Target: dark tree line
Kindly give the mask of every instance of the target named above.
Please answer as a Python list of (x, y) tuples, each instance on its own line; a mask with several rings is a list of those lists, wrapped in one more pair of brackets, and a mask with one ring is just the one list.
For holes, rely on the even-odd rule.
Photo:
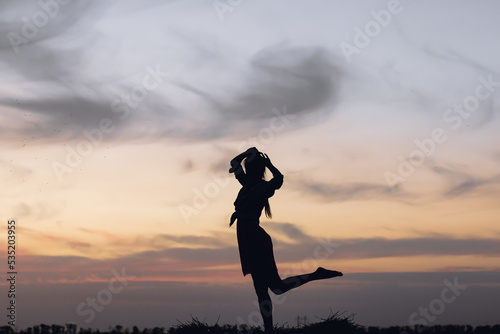
[[(216, 325), (211, 327), (204, 323), (202, 326), (179, 326), (166, 329), (163, 327), (145, 328), (141, 330), (136, 326), (124, 329), (122, 325), (116, 325), (114, 328), (110, 327), (108, 331), (101, 331), (96, 329), (84, 328), (78, 328), (73, 324), (68, 324), (64, 326), (54, 324), (52, 325), (41, 324), (15, 332), (11, 326), (4, 326), (0, 327), (0, 334), (175, 334), (179, 333), (190, 334), (204, 333), (219, 334), (255, 334), (262, 333), (260, 329), (227, 325), (223, 326)], [(356, 325), (344, 333), (357, 334), (500, 334), (500, 325), (489, 326), (491, 325), (473, 327), (469, 325), (437, 325), (426, 327), (392, 326), (387, 328), (371, 327), (365, 327)], [(304, 334), (312, 333), (317, 334), (328, 333), (343, 334), (344, 330), (334, 330), (320, 327), (313, 325), (297, 328), (280, 328), (275, 332), (285, 334)]]
[(406, 326), (403, 327), (399, 326), (394, 326), (386, 328), (372, 327), (365, 328), (363, 333), (370, 334), (440, 334), (500, 334), (500, 325), (488, 326), (479, 326), (473, 327), (469, 325), (434, 325), (432, 326), (416, 326), (412, 327)]
[(54, 324), (52, 325), (40, 324), (16, 332), (11, 326), (4, 326), (0, 327), (0, 334), (165, 334), (166, 332), (165, 328), (161, 327), (147, 328), (141, 330), (135, 325), (131, 330), (127, 328), (125, 329), (120, 325), (116, 325), (114, 328), (110, 327), (108, 331), (101, 331), (97, 329), (86, 328), (79, 328), (74, 324), (67, 324), (64, 326)]

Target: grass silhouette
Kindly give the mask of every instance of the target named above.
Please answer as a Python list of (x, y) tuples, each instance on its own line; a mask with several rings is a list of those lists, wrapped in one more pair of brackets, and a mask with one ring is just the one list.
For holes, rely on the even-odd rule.
[[(291, 327), (283, 325), (275, 327), (275, 333), (280, 334), (307, 334), (311, 333), (320, 334), (326, 333), (331, 334), (348, 334), (352, 333), (367, 334), (500, 334), (500, 325), (483, 325), (474, 327), (470, 325), (440, 325), (424, 326), (420, 325), (410, 326), (392, 326), (384, 328), (372, 326), (367, 327), (356, 324), (352, 319), (353, 315), (347, 316), (343, 316), (337, 312), (324, 319), (319, 319), (320, 321), (316, 323), (308, 323), (302, 326), (295, 327)], [(10, 326), (0, 326), (0, 334), (168, 334), (195, 334), (199, 333), (222, 334), (260, 334), (264, 332), (259, 328), (242, 325), (238, 326), (234, 325), (219, 325), (218, 322), (214, 325), (209, 325), (205, 321), (201, 321), (196, 318), (192, 318), (191, 320), (166, 329), (165, 327), (143, 328), (141, 331), (137, 326), (133, 326), (132, 330), (125, 329), (120, 324), (110, 328), (106, 331), (80, 328), (76, 331), (76, 325), (72, 324), (65, 324), (74, 326), (71, 330), (64, 326), (54, 324), (51, 326), (44, 324), (37, 325), (17, 331)]]
[[(364, 333), (364, 328), (356, 324), (352, 319), (352, 315), (347, 316), (343, 316), (337, 312), (324, 319), (319, 322), (310, 324), (306, 324), (300, 327), (291, 327), (283, 325), (275, 328), (275, 333), (280, 334), (329, 334), (333, 333), (338, 334), (347, 334)], [(256, 327), (244, 325), (237, 326), (235, 325), (210, 325), (193, 317), (190, 321), (173, 326), (168, 330), (168, 334), (199, 334), (203, 333), (220, 334), (257, 334), (264, 333), (260, 327)]]
[[(473, 327), (469, 325), (435, 325), (427, 327), (419, 325), (413, 326), (392, 326), (387, 328), (371, 327), (367, 327), (356, 324), (353, 320), (353, 315), (344, 316), (338, 312), (331, 315), (327, 318), (315, 323), (309, 323), (299, 327), (291, 327), (283, 325), (275, 327), (275, 334), (378, 334), (500, 334), (500, 325), (486, 325)], [(218, 334), (261, 334), (265, 332), (259, 327), (253, 327), (245, 325), (235, 326), (237, 325), (208, 325), (205, 321), (201, 321), (193, 317), (190, 321), (174, 326), (167, 330), (167, 334), (199, 334), (203, 333)]]

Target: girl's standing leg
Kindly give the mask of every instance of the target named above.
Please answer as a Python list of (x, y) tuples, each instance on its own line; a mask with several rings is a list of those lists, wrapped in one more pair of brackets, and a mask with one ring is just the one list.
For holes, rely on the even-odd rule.
[(267, 333), (274, 333), (273, 325), (272, 310), (273, 312), (272, 302), (268, 290), (269, 286), (267, 276), (263, 275), (251, 273), (252, 277), (254, 286), (258, 299), (260, 312), (263, 319), (265, 331)]

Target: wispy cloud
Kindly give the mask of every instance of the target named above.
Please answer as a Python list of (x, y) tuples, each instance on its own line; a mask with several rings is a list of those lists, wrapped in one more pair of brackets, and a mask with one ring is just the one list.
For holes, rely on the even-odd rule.
[(287, 180), (294, 188), (308, 195), (312, 195), (325, 201), (329, 202), (355, 200), (377, 200), (391, 198), (395, 200), (402, 201), (411, 197), (409, 193), (403, 191), (400, 185), (393, 187), (388, 186), (385, 184), (379, 184), (363, 182), (344, 183), (336, 183), (334, 184), (309, 180)]
[(287, 106), (291, 113), (298, 114), (319, 110), (337, 94), (337, 84), (342, 80), (341, 71), (339, 66), (333, 63), (332, 56), (325, 49), (317, 48), (294, 48), (283, 45), (279, 45), (261, 50), (248, 61), (249, 70), (247, 75), (239, 80), (235, 88), (231, 88), (222, 96), (217, 97), (207, 91), (203, 91), (186, 84), (181, 85), (187, 90), (202, 97), (222, 119), (234, 120), (255, 119), (270, 117), (272, 108)]
[[(239, 273), (239, 260), (235, 234), (228, 232), (224, 234), (219, 233), (207, 236), (184, 235), (180, 236), (160, 234), (147, 237), (125, 238), (109, 234), (106, 238), (108, 248), (115, 250), (116, 257), (104, 259), (95, 259), (84, 256), (50, 256), (28, 255), (23, 261), (26, 271), (31, 273), (26, 280), (52, 280), (70, 276), (74, 279), (96, 279), (108, 273), (102, 273), (103, 268), (126, 266), (132, 272), (141, 279), (157, 277), (153, 279), (173, 280), (177, 277), (207, 278), (224, 273), (234, 275)], [(377, 238), (347, 238), (327, 240), (323, 237), (316, 237), (308, 234), (295, 224), (287, 223), (262, 223), (273, 237), (277, 255), (281, 261), (290, 263), (299, 262), (312, 255), (318, 246), (333, 242), (340, 247), (335, 247), (333, 256), (335, 260), (347, 259), (351, 260), (425, 256), (459, 256), (500, 257), (500, 240), (492, 238), (452, 238), (441, 235), (397, 239)], [(39, 233), (38, 239), (53, 243), (58, 243), (63, 247), (72, 247), (80, 249), (83, 254), (89, 254), (91, 249), (96, 247), (104, 252), (92, 237), (86, 242)], [(93, 230), (81, 230), (85, 233), (98, 234)], [(24, 229), (27, 236), (35, 232), (28, 229)]]
[[(149, 140), (163, 137), (188, 138), (192, 140), (230, 136), (242, 132), (242, 126), (234, 126), (245, 121), (248, 133), (262, 125), (260, 121), (274, 117), (272, 109), (286, 107), (288, 112), (296, 116), (319, 112), (332, 113), (332, 107), (338, 98), (338, 89), (342, 80), (341, 67), (335, 63), (335, 58), (327, 49), (319, 47), (293, 47), (282, 44), (264, 48), (243, 60), (244, 66), (231, 73), (232, 81), (225, 83), (219, 82), (217, 89), (200, 79), (210, 73), (217, 76), (226, 60), (234, 56), (229, 50), (220, 55), (213, 45), (206, 45), (200, 38), (187, 39), (184, 32), (171, 28), (169, 33), (197, 65), (186, 69), (182, 75), (173, 75), (168, 79), (173, 87), (184, 90), (183, 94), (153, 92), (141, 106), (140, 110), (124, 122), (120, 122), (120, 128), (112, 133), (109, 139), (132, 140)], [(68, 141), (80, 138), (82, 129), (96, 127), (103, 118), (118, 120), (111, 108), (111, 100), (129, 93), (131, 82), (126, 77), (134, 74), (129, 71), (111, 71), (107, 68), (99, 68), (92, 59), (105, 53), (107, 58), (116, 53), (118, 46), (112, 40), (98, 29), (86, 29), (98, 22), (106, 12), (106, 5), (77, 1), (59, 6), (58, 12), (29, 42), (19, 46), (19, 54), (15, 53), (8, 38), (0, 40), (0, 50), (6, 75), (5, 79), (25, 89), (0, 95), (0, 107), (10, 115), (11, 123), (3, 125), (2, 134), (6, 139), (16, 135), (30, 134), (38, 143), (50, 141)], [(23, 22), (8, 18), (26, 15), (42, 10), (37, 5), (25, 6), (11, 4), (5, 5), (12, 16), (0, 15), (0, 21), (9, 22), (0, 32), (2, 36), (21, 29)], [(147, 123), (149, 130), (137, 135), (137, 124)], [(201, 54), (211, 55), (212, 61), (200, 60)], [(185, 101), (194, 98), (197, 99), (188, 105)], [(298, 120), (293, 127), (304, 125)], [(154, 4), (150, 3), (142, 6), (147, 9)], [(167, 64), (162, 64), (164, 70), (170, 70)], [(60, 47), (68, 43), (72, 46), (67, 48)], [(203, 110), (202, 114), (191, 109)]]
[[(497, 315), (495, 307), (498, 298), (499, 272), (436, 272), (432, 273), (363, 273), (346, 275), (339, 280), (311, 283), (303, 293), (286, 295), (287, 299), (276, 307), (276, 318), (282, 322), (294, 323), (298, 304), (308, 306), (301, 312), (307, 312), (308, 318), (328, 316), (332, 309), (346, 309), (356, 314), (355, 321), (363, 325), (406, 325), (409, 314), (423, 305), (427, 305), (434, 297), (438, 298), (445, 279), (452, 280), (457, 276), (459, 284), (466, 284), (471, 288), (458, 299), (456, 303), (435, 322), (444, 324), (455, 323), (460, 316), (466, 324), (483, 325), (485, 319), (491, 319), (493, 325)], [(104, 331), (110, 326), (108, 312), (114, 314), (135, 315), (125, 317), (120, 322), (125, 328), (140, 327), (150, 327), (152, 323), (167, 326), (190, 320), (192, 316), (204, 319), (209, 323), (233, 324), (242, 316), (246, 322), (249, 312), (258, 311), (253, 304), (255, 297), (250, 283), (239, 276), (238, 283), (200, 283), (184, 281), (180, 278), (175, 282), (131, 280), (124, 291), (119, 295), (115, 295), (112, 302), (104, 312), (98, 313), (91, 325)], [(113, 277), (109, 269), (106, 274), (103, 270), (103, 279), (85, 283), (71, 282), (64, 284), (53, 284), (42, 282), (22, 285), (24, 293), (19, 295), (19, 303), (23, 305), (24, 318), (20, 318), (20, 324), (26, 327), (30, 325), (27, 319), (31, 319), (35, 323), (65, 323), (62, 321), (54, 321), (56, 313), (84, 327), (88, 326), (83, 317), (78, 317), (75, 311), (76, 307), (90, 297), (95, 297), (100, 290), (107, 287), (108, 280)], [(478, 306), (483, 312), (470, 314), (470, 305), (474, 303), (481, 300)], [(387, 319), (387, 312), (391, 313), (397, 320)]]
[(433, 166), (432, 170), (443, 177), (448, 183), (448, 189), (442, 194), (446, 197), (451, 198), (468, 194), (473, 192), (482, 191), (486, 191), (487, 187), (498, 185), (500, 182), (500, 174), (487, 177), (480, 177), (474, 176), (465, 171), (464, 168), (456, 168), (441, 166)]

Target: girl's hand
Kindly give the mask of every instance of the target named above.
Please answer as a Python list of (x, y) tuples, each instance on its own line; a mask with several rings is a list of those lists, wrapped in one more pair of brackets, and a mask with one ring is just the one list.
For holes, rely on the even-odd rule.
[(237, 163), (231, 163), (231, 168), (229, 169), (229, 173), (234, 173), (236, 170), (240, 165)]
[(260, 152), (259, 152), (261, 157), (263, 158), (265, 162), (265, 166), (269, 166), (272, 165), (270, 160), (267, 154)]

